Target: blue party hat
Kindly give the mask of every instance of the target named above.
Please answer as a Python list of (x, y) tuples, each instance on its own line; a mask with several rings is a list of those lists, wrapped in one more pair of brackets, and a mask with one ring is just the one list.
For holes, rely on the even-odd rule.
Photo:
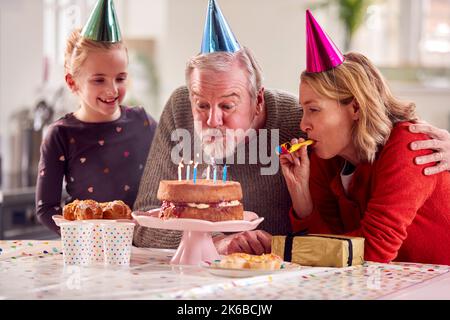
[(231, 52), (235, 52), (241, 49), (241, 48), (230, 28), (227, 22), (215, 0), (209, 0), (203, 38), (201, 48), (201, 53), (204, 54), (220, 51)]

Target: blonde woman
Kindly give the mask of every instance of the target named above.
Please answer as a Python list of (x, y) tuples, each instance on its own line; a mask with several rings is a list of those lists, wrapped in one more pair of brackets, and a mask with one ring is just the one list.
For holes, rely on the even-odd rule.
[(450, 202), (448, 198), (450, 191), (450, 175), (447, 171), (429, 176), (421, 174), (428, 165), (418, 165), (413, 162), (415, 157), (432, 153), (426, 150), (412, 151), (408, 146), (419, 137), (407, 128), (417, 119), (414, 104), (402, 102), (393, 97), (381, 74), (365, 56), (356, 52), (344, 55), (343, 64), (323, 72), (306, 72), (301, 73), (300, 102), (304, 112), (300, 127), (314, 142), (310, 159), (305, 146), (294, 154), (281, 156), (282, 170), (294, 204), (290, 214), (294, 229), (309, 227), (310, 232), (342, 234), (365, 237), (365, 260), (388, 262), (393, 260), (429, 263), (450, 264)]

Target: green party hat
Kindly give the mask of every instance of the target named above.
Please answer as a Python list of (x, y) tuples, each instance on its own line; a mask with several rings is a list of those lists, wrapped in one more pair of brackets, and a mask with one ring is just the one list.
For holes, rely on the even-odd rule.
[(98, 0), (96, 5), (89, 18), (81, 33), (82, 36), (93, 41), (110, 42), (112, 43), (119, 42), (122, 40), (120, 29), (114, 6), (113, 0)]

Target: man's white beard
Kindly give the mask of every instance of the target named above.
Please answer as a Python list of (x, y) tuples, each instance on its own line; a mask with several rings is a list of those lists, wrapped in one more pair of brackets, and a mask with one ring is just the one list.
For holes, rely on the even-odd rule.
[(219, 159), (227, 158), (233, 155), (236, 151), (237, 142), (232, 130), (228, 130), (228, 136), (227, 138), (226, 133), (219, 129), (203, 129), (200, 122), (200, 126), (194, 121), (194, 127), (196, 135), (200, 138), (201, 143), (203, 152), (210, 158)]

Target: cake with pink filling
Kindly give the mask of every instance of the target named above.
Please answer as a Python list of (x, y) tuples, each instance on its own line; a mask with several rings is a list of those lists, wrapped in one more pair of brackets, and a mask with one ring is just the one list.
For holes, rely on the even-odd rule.
[(195, 185), (192, 180), (179, 181), (175, 180), (164, 180), (160, 181), (157, 197), (162, 203), (159, 216), (163, 219), (178, 218), (207, 220), (213, 222), (243, 219), (242, 190), (240, 183), (233, 181), (218, 181), (214, 184), (213, 180), (197, 179)]

